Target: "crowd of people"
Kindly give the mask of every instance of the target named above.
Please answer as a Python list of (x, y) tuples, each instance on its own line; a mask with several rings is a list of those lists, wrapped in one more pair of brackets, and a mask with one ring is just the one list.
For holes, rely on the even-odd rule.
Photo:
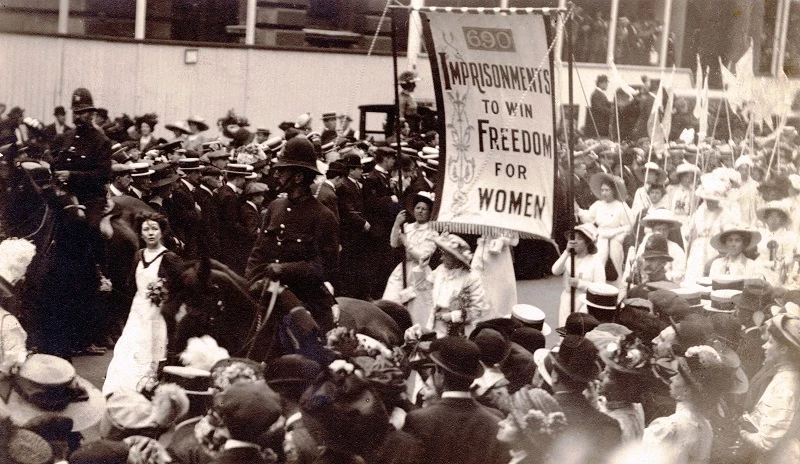
[[(627, 462), (702, 463), (795, 462), (800, 451), (800, 266), (798, 262), (800, 193), (796, 131), (788, 128), (740, 141), (697, 140), (690, 129), (666, 147), (651, 147), (646, 138), (620, 143), (603, 136), (581, 139), (575, 147), (572, 183), (567, 152), (562, 146), (558, 174), (559, 199), (575, 199), (565, 251), (551, 266), (565, 283), (556, 321), (538, 306), (517, 303), (511, 256), (520, 238), (511, 232), (472, 238), (437, 230), (430, 222), (439, 165), (438, 136), (402, 117), (400, 135), (376, 144), (357, 140), (345, 117), (326, 112), (318, 132), (309, 113), (282, 125), (279, 137), (231, 112), (219, 120), (217, 135), (200, 116), (167, 125), (175, 139), (162, 141), (153, 135), (157, 114), (109, 119), (86, 88), (75, 90), (71, 102), (73, 128), (67, 125), (64, 108), (54, 110), (56, 122), (47, 127), (15, 107), (0, 122), (0, 143), (5, 165), (4, 241), (0, 243), (0, 386), (0, 462), (139, 463), (473, 463)], [(101, 389), (80, 377), (70, 362), (74, 356), (102, 353), (115, 349)], [(246, 336), (231, 336), (213, 324), (244, 319)], [(406, 115), (413, 114), (413, 74), (403, 79)], [(200, 313), (201, 300), (211, 294), (217, 313)], [(545, 343), (554, 326), (560, 338), (554, 347)]]

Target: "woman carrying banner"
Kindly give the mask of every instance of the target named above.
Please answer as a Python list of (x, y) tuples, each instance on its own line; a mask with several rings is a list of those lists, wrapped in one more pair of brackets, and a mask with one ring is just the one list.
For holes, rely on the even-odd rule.
[[(571, 289), (576, 288), (576, 305), (581, 295), (585, 296), (587, 287), (593, 283), (604, 283), (606, 279), (603, 261), (598, 258), (596, 244), (597, 230), (595, 226), (589, 223), (576, 226), (574, 239), (569, 241), (566, 249), (552, 267), (552, 274), (557, 275), (564, 275), (564, 289), (560, 297), (559, 316), (559, 326), (564, 326), (567, 318), (571, 312)], [(570, 250), (575, 250), (575, 267), (574, 278), (570, 271), (571, 267)], [(578, 311), (577, 305), (574, 310)]]
[(610, 260), (613, 267), (606, 265), (606, 278), (608, 282), (619, 287), (623, 285), (621, 277), (624, 254), (623, 247), (624, 236), (630, 231), (633, 223), (630, 209), (624, 201), (628, 195), (624, 183), (621, 178), (602, 172), (598, 172), (592, 176), (589, 183), (592, 192), (598, 200), (590, 206), (589, 210), (580, 210), (578, 214), (583, 223), (595, 223), (598, 231), (597, 248), (598, 258), (603, 264)]

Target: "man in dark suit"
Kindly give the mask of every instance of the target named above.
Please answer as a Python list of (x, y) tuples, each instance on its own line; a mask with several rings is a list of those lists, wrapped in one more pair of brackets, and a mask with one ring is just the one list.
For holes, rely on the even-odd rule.
[(327, 179), (320, 183), (315, 189), (314, 195), (317, 200), (333, 212), (338, 224), (339, 220), (339, 213), (338, 198), (336, 192), (339, 187), (348, 175), (348, 171), (341, 161), (332, 161), (325, 175)]
[(111, 182), (109, 185), (109, 192), (112, 197), (125, 196), (125, 195), (135, 197), (130, 191), (130, 185), (132, 181), (131, 175), (133, 168), (131, 163), (123, 164), (116, 163), (112, 165), (112, 175)]
[(638, 104), (638, 116), (632, 134), (632, 138), (634, 141), (642, 138), (651, 136), (650, 130), (648, 124), (655, 100), (656, 95), (652, 92), (650, 79), (646, 76), (642, 76), (642, 86), (640, 92), (636, 97)]
[(174, 207), (175, 224), (174, 228), (180, 231), (184, 245), (184, 257), (188, 259), (195, 259), (200, 256), (199, 247), (202, 220), (201, 219), (201, 207), (195, 202), (194, 192), (198, 187), (201, 174), (200, 158), (191, 157), (178, 160), (178, 166), (185, 176), (176, 182), (171, 201)]
[(264, 199), (268, 188), (266, 184), (259, 182), (250, 182), (245, 187), (239, 214), (241, 223), (248, 233), (248, 237), (251, 242), (250, 246), (251, 250), (259, 234), (262, 219), (261, 210)]
[(600, 373), (598, 351), (594, 344), (583, 336), (567, 334), (560, 345), (559, 352), (552, 357), (554, 368), (553, 379), (554, 397), (562, 408), (567, 420), (565, 434), (570, 443), (575, 443), (575, 449), (580, 451), (581, 455), (578, 461), (589, 463), (602, 463), (622, 443), (622, 433), (618, 422), (611, 417), (597, 410), (582, 393), (591, 381), (595, 380)]
[(359, 155), (355, 154), (348, 154), (342, 159), (348, 173), (336, 191), (339, 210), (339, 227), (341, 247), (338, 280), (334, 283), (338, 295), (361, 299), (367, 299), (370, 291), (365, 284), (365, 274), (363, 266), (366, 256), (366, 249), (369, 243), (367, 234), (371, 226), (364, 217), (361, 179), (363, 174), (363, 169)]
[(66, 124), (66, 112), (64, 106), (57, 106), (54, 110), (55, 122), (45, 127), (43, 132), (45, 141), (52, 144), (56, 139), (56, 138), (73, 129), (72, 127)]
[(222, 246), (226, 248), (226, 253), (220, 255), (221, 260), (233, 270), (240, 274), (244, 274), (252, 243), (248, 238), (247, 230), (241, 222), (240, 213), (240, 208), (242, 201), (241, 197), (248, 178), (255, 177), (252, 166), (239, 164), (227, 164), (224, 171), (226, 183), (218, 189), (217, 193), (219, 202), (219, 236)]
[(336, 219), (330, 211), (313, 197), (310, 187), (319, 172), (316, 167), (316, 160), (313, 143), (299, 134), (288, 141), (283, 154), (274, 165), (276, 186), (281, 195), (270, 203), (264, 214), (261, 230), (248, 260), (245, 274), (251, 285), (252, 290), (257, 291), (270, 280), (278, 280), (290, 290), (303, 303), (324, 333), (333, 328), (332, 305), (336, 302), (324, 284), (331, 281), (336, 274), (339, 249), (339, 240)]
[(258, 464), (271, 462), (262, 455), (260, 447), (257, 443), (259, 439), (281, 416), (280, 397), (263, 382), (238, 382), (214, 396), (213, 411), (230, 433), (230, 437), (223, 446), (223, 448), (210, 463), (215, 464), (238, 464), (243, 463)]
[(369, 233), (371, 241), (368, 253), (369, 258), (366, 263), (369, 270), (370, 295), (372, 299), (381, 299), (389, 277), (397, 263), (392, 258), (392, 251), (390, 243), (391, 230), (397, 215), (402, 208), (399, 199), (399, 191), (392, 175), (397, 159), (397, 153), (395, 149), (388, 147), (379, 147), (375, 154), (376, 167), (365, 177), (363, 194), (364, 204), (364, 215), (371, 225)]
[(132, 181), (129, 185), (129, 191), (133, 197), (146, 202), (148, 196), (151, 182), (150, 176), (154, 173), (154, 170), (150, 169), (150, 165), (146, 162), (138, 162), (131, 165), (132, 169), (131, 175)]
[(408, 413), (403, 430), (426, 444), (422, 462), (433, 464), (505, 463), (509, 461), (508, 451), (501, 442), (497, 440), (498, 422), (503, 418), (499, 412), (481, 405), (471, 396), (470, 387), (475, 378), (482, 376), (484, 370), (479, 361), (481, 351), (474, 342), (456, 337), (446, 337), (432, 342), (430, 359), (436, 364), (434, 383), (441, 394), (441, 399), (433, 405)]
[(201, 177), (197, 188), (193, 191), (195, 200), (201, 210), (202, 230), (201, 237), (205, 242), (205, 247), (210, 257), (219, 258), (220, 243), (219, 238), (219, 200), (215, 190), (219, 187), (222, 171), (215, 167), (211, 166), (204, 166), (201, 170)]
[(602, 74), (597, 77), (596, 86), (590, 97), (591, 111), (591, 116), (589, 121), (587, 121), (587, 133), (598, 138), (607, 138), (609, 135), (609, 130), (611, 118), (612, 105), (605, 92), (608, 88), (609, 83), (607, 75)]

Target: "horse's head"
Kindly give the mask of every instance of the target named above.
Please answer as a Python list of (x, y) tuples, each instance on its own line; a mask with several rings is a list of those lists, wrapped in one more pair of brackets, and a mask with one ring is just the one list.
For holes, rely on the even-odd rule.
[[(238, 352), (245, 340), (258, 310), (258, 305), (239, 283), (240, 278), (229, 274), (230, 270), (220, 266), (208, 258), (188, 263), (170, 285), (168, 301), (165, 305), (168, 313), (177, 314), (176, 308), (185, 307), (186, 315), (178, 324), (178, 332), (184, 332), (184, 336), (197, 336), (208, 334), (217, 340), (220, 345), (233, 353)], [(191, 334), (181, 330), (181, 325)]]

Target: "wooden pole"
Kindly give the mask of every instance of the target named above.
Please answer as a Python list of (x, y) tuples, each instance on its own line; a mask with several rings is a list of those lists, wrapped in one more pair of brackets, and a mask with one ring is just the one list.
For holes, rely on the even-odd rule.
[[(568, 69), (568, 100), (569, 104), (568, 133), (567, 147), (569, 159), (569, 165), (568, 204), (570, 221), (569, 236), (571, 242), (575, 237), (574, 226), (575, 228), (574, 193), (574, 118), (572, 117), (574, 100), (573, 89), (573, 74), (574, 60), (573, 51), (572, 16), (572, 10), (566, 14), (565, 24), (567, 47)], [(570, 285), (570, 313), (575, 312), (576, 288)], [(575, 278), (575, 249), (570, 249), (570, 277)]]
[[(398, 65), (398, 56), (397, 35), (396, 18), (397, 14), (393, 11), (391, 17), (392, 51), (394, 79), (395, 113), (395, 126), (394, 131), (396, 142), (396, 152), (397, 162), (395, 163), (398, 173), (398, 179), (399, 189), (398, 200), (402, 201), (401, 197), (402, 191), (402, 172), (401, 161), (402, 153), (400, 141), (401, 137), (401, 126), (400, 103)], [(407, 287), (407, 266), (406, 261), (405, 250), (403, 247), (402, 272), (403, 289)]]

